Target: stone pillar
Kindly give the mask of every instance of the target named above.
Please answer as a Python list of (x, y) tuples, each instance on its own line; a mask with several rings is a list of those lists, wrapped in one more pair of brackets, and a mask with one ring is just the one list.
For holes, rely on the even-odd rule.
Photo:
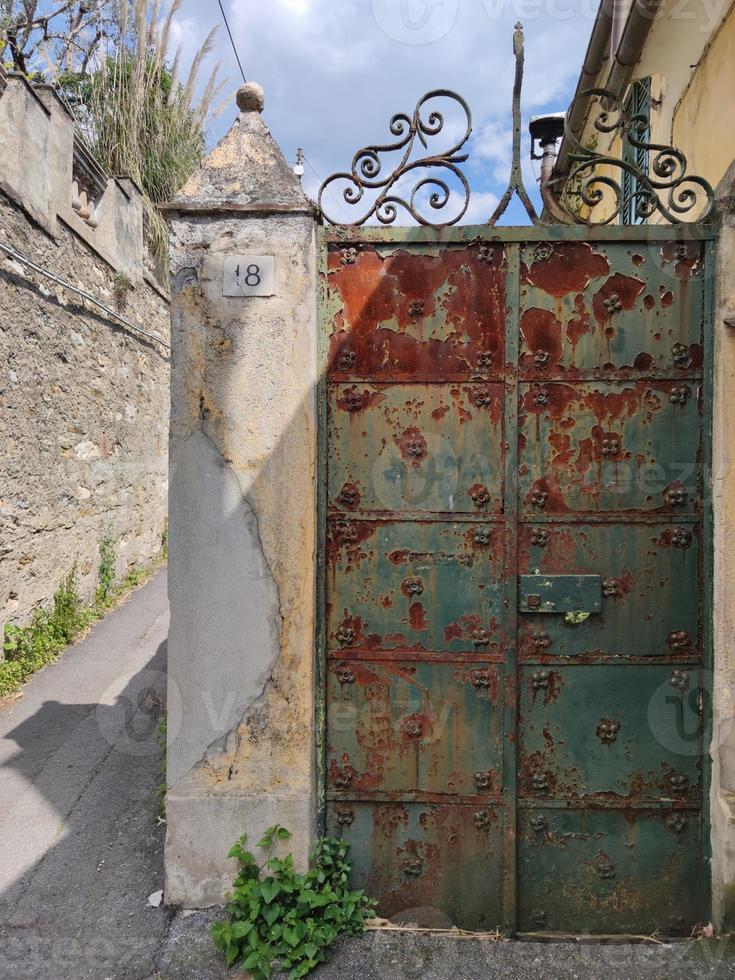
[(713, 462), (712, 485), (714, 527), (713, 640), (714, 651), (712, 769), (711, 810), (713, 910), (715, 926), (719, 932), (735, 932), (735, 444), (732, 439), (735, 428), (735, 161), (718, 188), (718, 205), (721, 215), (721, 235), (717, 246), (716, 299), (714, 322), (713, 433)]
[[(289, 844), (298, 863), (305, 864), (314, 832), (314, 669), (316, 446), (316, 277), (313, 209), (261, 118), (263, 91), (251, 82), (238, 91), (239, 115), (232, 128), (170, 205), (172, 280), (172, 401), (170, 455), (170, 590), (168, 783), (165, 898), (168, 904), (190, 908), (222, 903), (236, 867), (226, 856), (231, 844), (245, 831), (254, 844), (268, 825), (279, 822), (295, 834)], [(269, 256), (272, 260), (272, 289), (268, 282)]]

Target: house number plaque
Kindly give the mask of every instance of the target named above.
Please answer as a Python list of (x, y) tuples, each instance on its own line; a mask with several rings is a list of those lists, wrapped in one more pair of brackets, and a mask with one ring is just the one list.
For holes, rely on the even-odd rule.
[(226, 257), (224, 262), (223, 295), (227, 297), (261, 297), (274, 295), (274, 256), (260, 255), (238, 255)]

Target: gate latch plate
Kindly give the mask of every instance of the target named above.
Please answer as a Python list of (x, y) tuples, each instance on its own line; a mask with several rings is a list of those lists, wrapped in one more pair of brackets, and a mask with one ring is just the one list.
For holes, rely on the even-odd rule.
[(602, 577), (598, 575), (565, 575), (561, 574), (549, 575), (534, 574), (520, 576), (519, 612), (532, 613), (560, 613), (577, 612), (598, 613), (602, 612)]

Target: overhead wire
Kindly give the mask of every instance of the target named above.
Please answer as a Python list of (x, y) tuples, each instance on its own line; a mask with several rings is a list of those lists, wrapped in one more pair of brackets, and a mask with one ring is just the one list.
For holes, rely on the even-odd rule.
[(237, 48), (235, 44), (228, 20), (221, 0), (218, 0), (218, 4), (235, 57), (242, 77), (243, 83), (247, 82)]
[[(328, 187), (327, 190), (332, 199), (347, 217), (347, 223), (350, 223), (350, 216), (344, 204), (338, 197), (331, 187)], [(324, 181), (304, 153), (303, 158), (317, 179), (320, 187), (324, 184)]]

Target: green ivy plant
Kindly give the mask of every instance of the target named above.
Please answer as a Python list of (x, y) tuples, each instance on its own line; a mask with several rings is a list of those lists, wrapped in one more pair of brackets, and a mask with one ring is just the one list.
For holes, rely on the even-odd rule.
[(340, 840), (325, 837), (319, 840), (306, 874), (295, 873), (292, 854), (281, 859), (272, 855), (277, 842), (286, 840), (292, 836), (286, 828), (276, 825), (267, 830), (257, 846), (267, 852), (265, 861), (260, 866), (252, 853), (246, 849), (247, 835), (243, 835), (227, 855), (236, 858), (241, 867), (234, 881), (234, 892), (226, 907), (230, 918), (210, 927), (215, 946), (224, 954), (228, 966), (237, 965), (249, 971), (254, 980), (268, 980), (275, 966), (289, 970), (289, 980), (304, 977), (326, 958), (326, 950), (340, 934), (359, 935), (365, 930), (365, 920), (374, 915), (375, 905), (362, 892), (348, 889), (349, 866), (347, 859), (349, 845)]
[(96, 603), (103, 603), (107, 598), (114, 583), (116, 572), (117, 557), (116, 552), (116, 541), (109, 532), (105, 532), (98, 546), (100, 560), (98, 567), (98, 585), (95, 592)]

